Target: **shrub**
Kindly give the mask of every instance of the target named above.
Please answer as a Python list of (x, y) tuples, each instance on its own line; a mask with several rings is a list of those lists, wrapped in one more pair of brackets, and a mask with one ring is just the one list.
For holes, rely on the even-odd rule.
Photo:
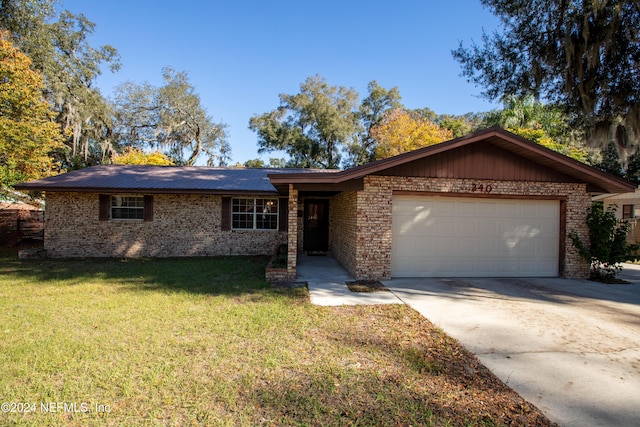
[(611, 206), (605, 211), (602, 203), (594, 202), (589, 210), (587, 217), (587, 224), (589, 231), (589, 246), (585, 245), (574, 230), (569, 235), (570, 239), (583, 258), (591, 264), (590, 274), (592, 279), (603, 281), (614, 281), (621, 269), (621, 263), (632, 257), (634, 252), (638, 250), (639, 245), (627, 243), (627, 234), (630, 228), (630, 223), (625, 220), (620, 221), (615, 218), (616, 206)]

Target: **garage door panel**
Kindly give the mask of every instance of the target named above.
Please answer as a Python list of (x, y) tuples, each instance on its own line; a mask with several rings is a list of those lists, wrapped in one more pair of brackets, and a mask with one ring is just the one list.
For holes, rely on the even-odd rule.
[(481, 216), (495, 217), (498, 213), (497, 208), (495, 205), (486, 203), (477, 203), (474, 205), (476, 205), (474, 213)]
[(475, 202), (460, 202), (455, 210), (456, 216), (461, 217), (471, 217), (475, 216), (475, 212), (476, 212), (480, 209)]
[(557, 276), (559, 253), (559, 201), (449, 198), (394, 196), (393, 207), (392, 277), (509, 276)]

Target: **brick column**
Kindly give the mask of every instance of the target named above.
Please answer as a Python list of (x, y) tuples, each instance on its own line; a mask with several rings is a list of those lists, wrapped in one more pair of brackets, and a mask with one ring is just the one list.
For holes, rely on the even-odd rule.
[(293, 184), (289, 184), (288, 216), (288, 238), (287, 275), (290, 280), (294, 280), (297, 274), (296, 270), (297, 260), (297, 246), (298, 220), (297, 216), (298, 206), (298, 190), (293, 188)]

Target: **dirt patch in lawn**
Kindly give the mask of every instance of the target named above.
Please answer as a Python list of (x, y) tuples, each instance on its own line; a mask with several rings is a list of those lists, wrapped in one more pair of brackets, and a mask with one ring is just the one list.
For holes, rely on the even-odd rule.
[(347, 287), (353, 292), (360, 292), (364, 293), (373, 292), (385, 291), (389, 292), (389, 289), (380, 282), (372, 280), (360, 280), (358, 281), (352, 281), (346, 282)]

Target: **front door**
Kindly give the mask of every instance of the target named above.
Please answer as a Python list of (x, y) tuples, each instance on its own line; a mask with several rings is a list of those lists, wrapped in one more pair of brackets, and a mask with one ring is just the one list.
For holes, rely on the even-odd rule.
[(323, 252), (328, 250), (328, 237), (329, 221), (328, 210), (329, 204), (328, 200), (305, 200), (304, 205), (304, 219), (303, 250), (307, 252)]

